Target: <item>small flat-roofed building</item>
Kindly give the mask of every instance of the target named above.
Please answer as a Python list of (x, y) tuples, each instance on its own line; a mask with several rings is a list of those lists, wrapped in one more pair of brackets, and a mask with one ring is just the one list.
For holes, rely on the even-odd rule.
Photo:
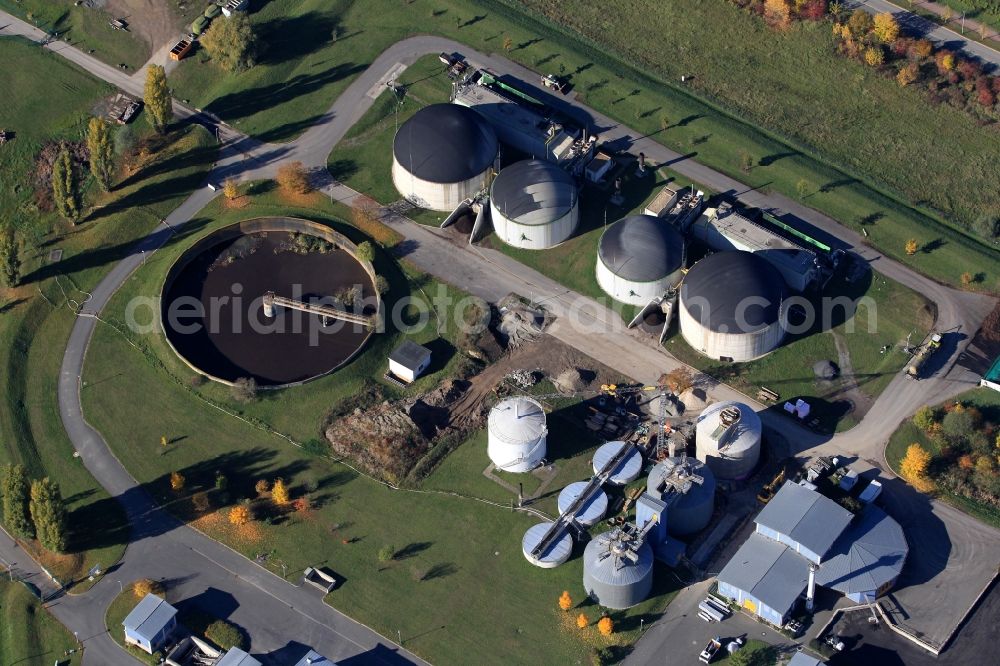
[(611, 155), (599, 149), (585, 168), (585, 176), (587, 180), (593, 183), (600, 183), (604, 177), (611, 169), (614, 165), (614, 160)]
[(853, 514), (823, 495), (788, 480), (756, 518), (756, 532), (784, 544), (811, 562), (818, 564), (852, 519)]
[(753, 533), (718, 575), (718, 590), (720, 594), (733, 600), (747, 610), (774, 625), (783, 626), (806, 588), (809, 574), (809, 563), (787, 546), (757, 533)]
[(679, 190), (668, 184), (663, 187), (660, 191), (643, 210), (643, 214), (655, 217), (664, 217), (671, 211), (678, 200), (679, 196)]
[(337, 666), (336, 663), (310, 649), (294, 666)]
[(795, 653), (786, 666), (821, 666), (825, 663), (819, 659), (808, 655), (800, 651)]
[(1000, 391), (1000, 356), (996, 359), (988, 370), (983, 376), (980, 382), (981, 386), (993, 389), (993, 390)]
[(243, 650), (236, 647), (232, 647), (223, 654), (212, 666), (262, 666), (262, 662), (251, 656)]
[(136, 646), (150, 654), (154, 653), (165, 645), (177, 627), (176, 618), (177, 610), (163, 599), (153, 594), (147, 594), (128, 615), (123, 622), (126, 643)]
[(430, 363), (431, 357), (431, 352), (428, 348), (405, 339), (389, 356), (389, 373), (401, 381), (408, 384), (414, 381), (422, 373), (426, 370)]
[(855, 522), (843, 532), (823, 561), (817, 574), (816, 581), (818, 585), (838, 591), (857, 603), (871, 602), (894, 585), (902, 571), (908, 552), (908, 545), (900, 525), (877, 506), (868, 505)]

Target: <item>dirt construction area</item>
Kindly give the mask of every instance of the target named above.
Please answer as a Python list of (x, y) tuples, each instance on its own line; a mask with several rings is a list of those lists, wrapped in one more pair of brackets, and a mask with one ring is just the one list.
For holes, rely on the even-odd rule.
[[(182, 3), (187, 7), (186, 12), (189, 16), (187, 21), (178, 8), (178, 3), (167, 0), (104, 0), (103, 9), (112, 16), (127, 21), (130, 31), (147, 43), (152, 53), (169, 42), (175, 40), (184, 29), (185, 22), (189, 22), (200, 12), (196, 8), (203, 8), (203, 3)], [(102, 2), (93, 2), (95, 7), (100, 7)]]

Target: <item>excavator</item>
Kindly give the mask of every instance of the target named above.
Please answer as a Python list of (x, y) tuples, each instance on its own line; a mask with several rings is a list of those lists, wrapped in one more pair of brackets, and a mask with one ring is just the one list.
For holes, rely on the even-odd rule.
[(774, 478), (771, 482), (764, 486), (758, 494), (757, 498), (761, 503), (766, 505), (774, 496), (785, 480), (785, 471), (783, 468)]

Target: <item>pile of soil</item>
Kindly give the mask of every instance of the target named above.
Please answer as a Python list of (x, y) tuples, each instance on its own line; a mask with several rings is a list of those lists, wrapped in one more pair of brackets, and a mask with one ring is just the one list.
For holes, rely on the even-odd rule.
[(830, 381), (837, 377), (839, 374), (839, 369), (837, 365), (831, 361), (818, 361), (813, 366), (813, 371), (816, 377), (821, 380)]
[(707, 395), (704, 389), (699, 387), (693, 387), (683, 391), (679, 397), (684, 406), (684, 410), (685, 414), (692, 413), (698, 413), (704, 410), (709, 404)]
[(589, 371), (583, 371), (578, 368), (569, 368), (559, 374), (556, 378), (552, 380), (554, 385), (561, 393), (571, 394), (584, 391), (593, 379), (594, 373)]

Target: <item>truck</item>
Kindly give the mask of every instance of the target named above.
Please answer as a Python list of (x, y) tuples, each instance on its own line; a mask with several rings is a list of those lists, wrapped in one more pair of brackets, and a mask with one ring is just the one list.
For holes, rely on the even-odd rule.
[(193, 44), (193, 39), (189, 38), (183, 38), (176, 43), (172, 48), (170, 52), (170, 58), (173, 60), (178, 61), (184, 58), (191, 51)]
[(454, 79), (460, 78), (466, 72), (467, 65), (463, 59), (459, 56), (443, 52), (439, 54), (439, 59), (446, 67), (449, 78)]
[(924, 366), (927, 362), (941, 346), (942, 336), (938, 333), (933, 333), (928, 342), (920, 347), (912, 358), (906, 369), (906, 373), (909, 378), (919, 380)]
[(565, 94), (567, 86), (562, 79), (552, 74), (551, 74), (541, 76), (541, 84), (546, 88), (554, 90), (559, 92)]
[(699, 656), (699, 661), (706, 664), (709, 664), (718, 652), (721, 647), (721, 638), (717, 635), (715, 638), (711, 639), (707, 646), (702, 651)]

